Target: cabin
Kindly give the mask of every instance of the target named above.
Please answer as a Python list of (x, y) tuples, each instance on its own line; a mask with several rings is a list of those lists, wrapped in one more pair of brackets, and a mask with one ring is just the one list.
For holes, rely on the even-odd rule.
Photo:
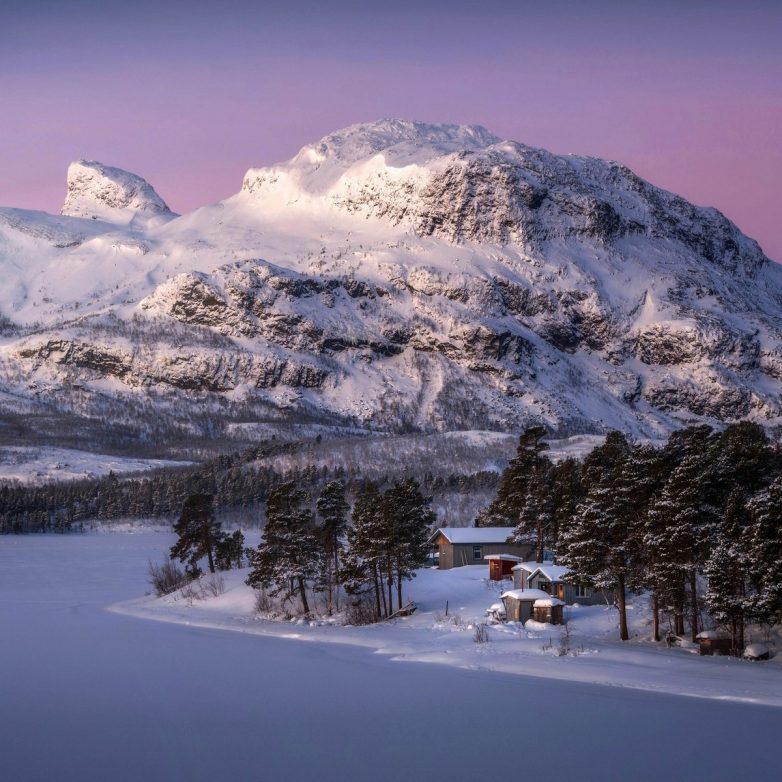
[(513, 534), (515, 527), (473, 527), (469, 528), (441, 527), (433, 532), (428, 541), (430, 545), (437, 548), (439, 555), (439, 568), (443, 570), (470, 565), (485, 565), (486, 555), (506, 554), (517, 556), (522, 561), (529, 558), (533, 547), (528, 544), (507, 543), (508, 538)]
[(700, 632), (695, 638), (699, 645), (699, 654), (702, 656), (706, 655), (711, 656), (725, 656), (735, 654), (732, 639), (718, 631), (710, 630)]
[(489, 562), (489, 579), (493, 581), (499, 581), (513, 578), (512, 568), (517, 564), (522, 562), (522, 557), (509, 554), (488, 554), (483, 558)]
[(533, 617), (535, 602), (539, 600), (551, 600), (550, 595), (538, 589), (529, 589), (523, 590), (517, 589), (513, 589), (505, 592), (500, 596), (505, 608), (505, 616), (507, 621), (514, 621), (524, 623)]
[(565, 578), (569, 572), (568, 568), (548, 561), (543, 563), (526, 561), (512, 567), (514, 589), (535, 589), (540, 590), (568, 605), (578, 604), (583, 605), (592, 605), (611, 603), (610, 596), (602, 590), (596, 590), (576, 584), (569, 583)]
[(564, 624), (564, 610), (565, 602), (556, 598), (550, 597), (536, 600), (533, 605), (533, 617), (535, 621), (543, 623), (558, 624)]

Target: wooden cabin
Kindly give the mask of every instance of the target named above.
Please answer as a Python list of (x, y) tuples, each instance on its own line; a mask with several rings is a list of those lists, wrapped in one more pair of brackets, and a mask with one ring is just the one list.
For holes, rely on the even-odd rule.
[(710, 630), (700, 632), (696, 637), (699, 647), (699, 654), (702, 656), (712, 656), (716, 655), (721, 656), (726, 656), (736, 653), (734, 652), (732, 639), (717, 631)]
[(439, 555), (439, 568), (443, 570), (469, 565), (484, 565), (486, 555), (507, 554), (516, 556), (522, 561), (530, 556), (532, 545), (508, 543), (508, 539), (516, 529), (512, 527), (473, 527), (469, 528), (441, 527), (433, 532), (429, 539), (429, 544), (437, 548)]
[(525, 622), (533, 617), (534, 609), (534, 605), (537, 600), (545, 600), (550, 599), (550, 595), (540, 590), (534, 589), (529, 589), (523, 590), (513, 589), (505, 592), (500, 596), (505, 607), (505, 612), (507, 621)]
[(536, 600), (533, 605), (533, 617), (535, 621), (543, 623), (548, 623), (557, 625), (564, 624), (564, 609), (565, 603), (559, 599), (550, 597)]
[(512, 568), (517, 564), (522, 561), (521, 557), (509, 554), (488, 554), (483, 558), (489, 562), (489, 579), (493, 581), (499, 581), (513, 578)]

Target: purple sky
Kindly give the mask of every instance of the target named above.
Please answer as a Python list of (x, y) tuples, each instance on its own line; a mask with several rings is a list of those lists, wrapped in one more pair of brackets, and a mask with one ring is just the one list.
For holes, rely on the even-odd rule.
[(225, 0), (214, 2), (5, 1), (0, 22), (0, 204), (58, 212), (64, 196), (65, 168), (70, 161), (84, 156), (134, 171), (148, 179), (174, 210), (182, 212), (237, 192), (245, 169), (291, 157), (300, 146), (353, 122), (396, 116), (429, 121), (480, 123), (500, 135), (557, 152), (587, 154), (619, 160), (649, 180), (701, 204), (716, 205), (777, 260), (782, 260), (780, 185), (782, 175), (782, 2), (613, 1), (587, 0), (385, 2), (378, 10), (370, 0), (310, 3)]

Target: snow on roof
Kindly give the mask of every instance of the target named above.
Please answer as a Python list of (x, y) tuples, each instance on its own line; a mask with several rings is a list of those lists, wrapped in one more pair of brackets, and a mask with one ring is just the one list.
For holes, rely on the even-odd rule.
[(430, 538), (431, 542), (441, 533), (451, 544), (478, 544), (505, 543), (514, 531), (515, 527), (466, 527), (462, 528), (450, 527), (439, 527)]
[(512, 561), (521, 562), (522, 558), (514, 555), (506, 554), (493, 554), (489, 555), (485, 555), (484, 558), (486, 560), (493, 560)]
[(559, 566), (551, 564), (539, 564), (535, 570), (531, 572), (530, 577), (534, 576), (538, 572), (551, 582), (556, 582), (560, 581), (570, 572), (568, 567), (563, 566)]
[(540, 607), (545, 607), (564, 606), (565, 602), (556, 598), (548, 597), (549, 598), (535, 600), (533, 607), (537, 608)]
[(501, 597), (504, 598), (509, 597), (521, 601), (528, 601), (545, 600), (550, 599), (550, 595), (542, 590), (536, 589), (514, 589), (502, 593)]
[(744, 652), (744, 657), (754, 658), (758, 658), (769, 654), (769, 648), (767, 645), (760, 643), (753, 643), (746, 646)]
[(541, 563), (534, 561), (525, 561), (520, 563), (512, 568), (512, 570), (525, 570), (531, 573), (536, 569), (541, 566)]
[(711, 640), (724, 639), (728, 636), (716, 630), (706, 630), (699, 633), (696, 637), (696, 639), (701, 640)]
[(545, 562), (529, 561), (527, 562), (521, 562), (512, 568), (512, 570), (526, 570), (530, 575), (530, 577), (539, 571), (545, 578), (552, 582), (561, 581), (569, 571), (568, 567), (555, 565), (550, 562)]

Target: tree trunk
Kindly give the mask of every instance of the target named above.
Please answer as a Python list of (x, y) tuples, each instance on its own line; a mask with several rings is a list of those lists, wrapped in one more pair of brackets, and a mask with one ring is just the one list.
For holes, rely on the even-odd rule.
[(537, 526), (536, 558), (536, 562), (541, 563), (543, 562), (544, 551), (543, 530), (543, 525), (542, 520), (539, 520)]
[(334, 589), (335, 594), (334, 599), (335, 608), (339, 610), (339, 561), (338, 542), (335, 534), (334, 543), (334, 580), (335, 584)]
[(388, 604), (388, 615), (390, 616), (393, 612), (393, 579), (391, 571), (389, 566), (387, 577)]
[(684, 607), (682, 602), (678, 597), (674, 604), (674, 634), (681, 637), (684, 633)]
[(699, 632), (698, 625), (699, 618), (698, 609), (697, 582), (697, 573), (695, 568), (692, 568), (689, 579), (690, 581), (691, 603), (691, 615), (690, 619), (691, 627), (691, 639), (694, 643)]
[(382, 616), (381, 603), (381, 591), (379, 579), (377, 571), (377, 567), (373, 564), (373, 573), (374, 585), (376, 604), (376, 618), (378, 619)]
[(212, 544), (211, 539), (207, 546), (207, 550), (208, 566), (211, 574), (215, 574), (215, 568), (213, 556)]
[(382, 570), (378, 564), (377, 566), (377, 573), (376, 578), (378, 586), (378, 590), (380, 594), (382, 602), (382, 611), (381, 616), (388, 616), (388, 610), (386, 602), (386, 592), (383, 583), (382, 574)]
[(309, 608), (306, 594), (306, 590), (304, 580), (302, 577), (298, 577), (298, 589), (300, 594), (304, 615), (309, 614)]
[(616, 592), (619, 612), (620, 630), (620, 639), (624, 641), (629, 640), (629, 636), (627, 624), (626, 603), (625, 578), (623, 573), (618, 576)]
[(655, 591), (652, 596), (653, 606), (653, 635), (654, 641), (658, 642), (660, 639), (659, 610), (659, 598), (657, 592)]
[(401, 609), (402, 607), (402, 578), (400, 573), (397, 573), (397, 588), (398, 608)]

